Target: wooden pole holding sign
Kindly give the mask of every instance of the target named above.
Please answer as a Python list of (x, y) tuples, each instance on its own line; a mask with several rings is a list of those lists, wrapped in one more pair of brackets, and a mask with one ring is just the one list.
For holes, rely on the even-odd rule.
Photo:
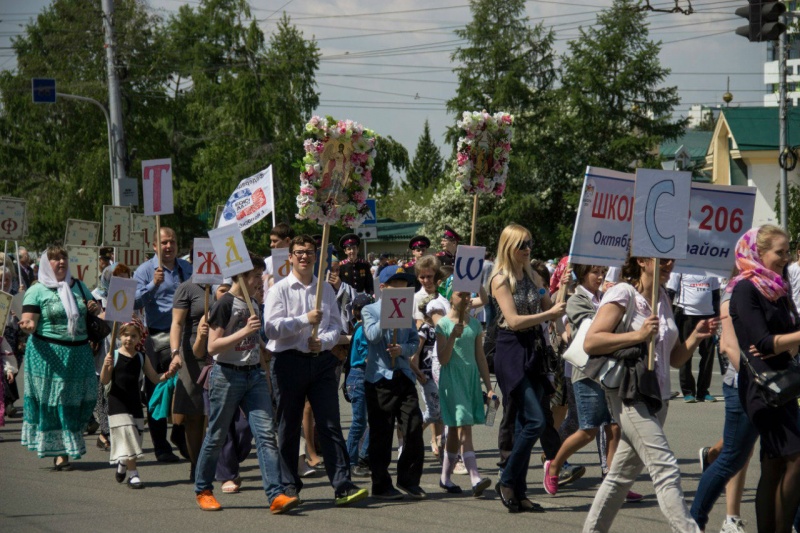
[(256, 316), (252, 303), (250, 295), (242, 274), (240, 274), (238, 281), (243, 293), (244, 297), (250, 316)]
[(110, 339), (110, 352), (113, 356), (113, 354), (116, 349), (116, 341), (118, 325), (117, 321), (112, 322), (112, 329)]
[[(660, 262), (659, 258), (654, 258), (653, 282), (651, 293), (651, 313), (656, 316), (658, 316), (658, 306), (660, 294), (659, 295), (660, 287), (659, 281), (660, 275)], [(648, 340), (648, 358), (647, 367), (649, 371), (654, 371), (655, 349), (658, 333), (656, 333)]]
[(210, 291), (210, 285), (206, 285), (204, 289), (204, 315), (208, 323), (209, 317), (209, 313)]
[(21, 263), (19, 257), (19, 248), (18, 241), (15, 241), (16, 257), (17, 261), (18, 273), (18, 278), (20, 286), (20, 291), (28, 290), (26, 286), (23, 290), (22, 285)]
[(160, 227), (161, 229), (160, 220), (160, 215), (156, 215), (156, 228), (155, 233), (156, 251), (158, 258), (158, 268), (162, 268), (162, 254), (161, 250)]
[[(321, 309), (323, 300), (323, 289), (324, 283), (322, 280), (321, 276), (327, 268), (327, 251), (330, 234), (330, 224), (324, 224), (323, 227), (322, 240), (319, 253), (319, 265), (315, 298), (315, 310), (319, 311)], [(318, 334), (319, 324), (314, 326), (312, 333), (312, 338), (316, 338)]]
[(3, 263), (2, 282), (2, 286), (6, 285), (5, 284), (5, 279), (6, 275), (5, 264), (6, 258), (7, 256), (8, 242), (6, 239), (4, 242), (4, 256)]
[(476, 240), (477, 223), (478, 207), (478, 195), (477, 193), (473, 195), (473, 203), (472, 220), (471, 231), (470, 246), (475, 246)]
[[(397, 343), (397, 329), (393, 329), (392, 345), (396, 345)], [(392, 355), (391, 358), (391, 365), (392, 369), (394, 369), (396, 356)]]

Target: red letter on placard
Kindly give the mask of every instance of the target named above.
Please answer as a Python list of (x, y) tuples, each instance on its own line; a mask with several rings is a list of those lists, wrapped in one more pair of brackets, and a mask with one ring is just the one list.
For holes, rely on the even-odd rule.
[(215, 262), (216, 255), (212, 252), (198, 252), (198, 257), (202, 262), (198, 269), (198, 273), (201, 274), (212, 275), (216, 274), (217, 275), (221, 274), (220, 268)]
[(399, 299), (391, 298), (391, 301), (394, 307), (394, 310), (390, 316), (390, 318), (404, 318), (400, 308), (400, 304), (406, 302), (406, 298)]
[(89, 266), (87, 265), (81, 266), (83, 265), (77, 265), (78, 274), (78, 278), (82, 281), (84, 280), (85, 275), (88, 270)]
[(161, 195), (162, 191), (161, 180), (162, 173), (170, 169), (170, 164), (162, 164), (160, 165), (156, 165), (144, 167), (144, 172), (143, 179), (147, 180), (151, 179), (151, 175), (152, 173), (153, 185), (153, 211), (157, 212), (161, 211)]

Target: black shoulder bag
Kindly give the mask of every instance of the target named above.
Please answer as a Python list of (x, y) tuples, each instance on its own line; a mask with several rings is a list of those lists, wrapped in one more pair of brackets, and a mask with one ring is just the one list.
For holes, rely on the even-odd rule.
[(759, 396), (771, 407), (779, 407), (800, 397), (800, 366), (793, 358), (789, 365), (786, 369), (778, 371), (769, 370), (765, 371), (758, 371), (751, 365), (746, 355), (740, 351), (740, 359), (750, 372), (757, 387)]
[(87, 309), (86, 322), (86, 330), (89, 341), (96, 344), (99, 344), (112, 332), (106, 321), (92, 314), (88, 309), (88, 303), (83, 289), (83, 285), (80, 281), (76, 280), (74, 282), (79, 284), (79, 289)]

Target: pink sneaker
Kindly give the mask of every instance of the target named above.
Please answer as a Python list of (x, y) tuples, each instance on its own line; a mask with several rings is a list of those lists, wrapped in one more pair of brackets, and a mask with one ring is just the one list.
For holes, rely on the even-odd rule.
[(634, 503), (639, 502), (643, 500), (644, 496), (638, 493), (631, 491), (629, 491), (626, 496), (625, 501), (627, 503)]
[(543, 485), (546, 492), (551, 495), (556, 495), (558, 490), (558, 475), (550, 475), (550, 470), (551, 460), (547, 460), (544, 464), (544, 470)]

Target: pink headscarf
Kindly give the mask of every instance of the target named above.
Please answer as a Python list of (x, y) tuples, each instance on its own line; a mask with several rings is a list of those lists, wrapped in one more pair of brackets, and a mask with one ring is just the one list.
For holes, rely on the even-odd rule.
[(735, 285), (742, 280), (750, 280), (763, 296), (773, 302), (787, 295), (787, 285), (782, 276), (765, 267), (759, 255), (756, 243), (759, 228), (751, 228), (738, 240), (736, 248), (736, 266), (741, 273), (731, 280), (726, 287), (726, 292), (731, 293)]

